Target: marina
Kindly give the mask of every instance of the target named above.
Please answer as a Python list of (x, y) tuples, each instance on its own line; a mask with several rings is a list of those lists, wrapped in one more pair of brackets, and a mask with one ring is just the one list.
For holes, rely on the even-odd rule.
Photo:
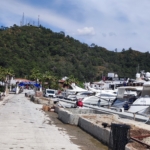
[(150, 150), (150, 75), (149, 26), (150, 20), (148, 15), (150, 11), (149, 7), (150, 1), (126, 1), (108, 0), (104, 1), (94, 0), (84, 1), (59, 0), (27, 1), (14, 0), (0, 1), (0, 20), (1, 24), (0, 29), (0, 150)]
[[(9, 106), (17, 107), (18, 105), (21, 110), (18, 112), (25, 116), (24, 110), (23, 106), (27, 104), (27, 109), (32, 109), (31, 105), (35, 110), (34, 105), (36, 106), (36, 110), (40, 111), (41, 115), (45, 115), (43, 119), (38, 118), (37, 120), (42, 121), (41, 128), (45, 128), (45, 132), (49, 132), (49, 126), (54, 125), (52, 122), (53, 119), (47, 116), (57, 116), (58, 120), (62, 122), (63, 126), (67, 125), (71, 125), (76, 126), (76, 130), (81, 129), (83, 134), (85, 132), (91, 136), (92, 136), (97, 140), (100, 142), (97, 148), (97, 144), (91, 143), (90, 145), (96, 149), (100, 146), (104, 150), (109, 148), (110, 149), (120, 150), (120, 149), (129, 150), (141, 148), (141, 150), (145, 150), (150, 147), (148, 142), (150, 131), (149, 127), (150, 123), (149, 105), (150, 85), (149, 81), (143, 83), (138, 85), (127, 85), (129, 80), (130, 79), (126, 80), (126, 86), (123, 81), (118, 87), (118, 83), (113, 85), (114, 89), (111, 90), (112, 84), (104, 81), (103, 84), (107, 84), (104, 89), (99, 88), (96, 86), (91, 86), (87, 83), (86, 88), (82, 88), (78, 86), (74, 83), (70, 84), (70, 88), (66, 88), (62, 92), (52, 89), (48, 89), (42, 90), (41, 86), (37, 83), (32, 81), (21, 81), (17, 83), (14, 92), (12, 89), (6, 90), (5, 96), (2, 96), (1, 107), (1, 112), (8, 105)], [(40, 149), (40, 146), (45, 150), (52, 149), (60, 149), (60, 146), (53, 146), (46, 144), (44, 138), (39, 136), (34, 139), (32, 136), (32, 142), (35, 144), (31, 146), (22, 144), (15, 148), (26, 147), (26, 149), (31, 149), (35, 148)], [(69, 149), (89, 149), (81, 144), (75, 144), (65, 147), (62, 142), (62, 148)], [(31, 126), (31, 131), (33, 127), (33, 131), (40, 125), (34, 120), (28, 116), (26, 121), (20, 116), (24, 121), (25, 124), (28, 119), (33, 123), (38, 124), (34, 126)], [(36, 138), (38, 138), (43, 141), (39, 147), (33, 147), (36, 145)], [(67, 132), (65, 135), (68, 139), (70, 143), (73, 139), (68, 136)], [(15, 134), (12, 137), (14, 143), (15, 142), (14, 137), (18, 136), (15, 130)], [(142, 83), (139, 80), (139, 76), (135, 76), (137, 77), (135, 82)], [(52, 136), (49, 142), (57, 140)], [(5, 127), (2, 124), (1, 130)], [(34, 111), (33, 113), (38, 117), (38, 113), (37, 115)], [(117, 138), (121, 135), (122, 138)], [(11, 114), (15, 116), (14, 112)], [(114, 146), (120, 147), (118, 149)], [(23, 135), (26, 131), (23, 131)], [(53, 135), (54, 133), (48, 133)], [(11, 110), (11, 107), (8, 108)], [(117, 132), (115, 133), (116, 128)], [(43, 144), (45, 145), (43, 148)]]

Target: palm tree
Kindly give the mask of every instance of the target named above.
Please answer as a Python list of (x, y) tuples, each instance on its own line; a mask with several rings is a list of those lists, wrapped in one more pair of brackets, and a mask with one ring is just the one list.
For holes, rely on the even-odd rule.
[(31, 70), (31, 75), (29, 77), (33, 80), (38, 81), (36, 80), (41, 80), (42, 79), (42, 75), (38, 69), (34, 68)]
[(6, 68), (4, 72), (6, 73), (4, 73), (7, 79), (5, 79), (10, 81), (11, 77), (14, 76), (14, 71), (10, 68), (7, 69)]
[(78, 84), (79, 82), (77, 78), (76, 78), (72, 75), (66, 79), (64, 83), (64, 87), (65, 87), (69, 88), (72, 83)]
[(70, 78), (67, 78), (65, 81), (63, 86), (69, 88), (70, 84), (71, 86), (72, 80), (71, 82)]
[[(36, 82), (36, 83), (41, 81), (42, 79), (42, 75), (38, 69), (34, 68), (31, 70), (31, 75), (28, 77), (32, 80), (35, 80)], [(37, 89), (37, 87), (35, 87), (35, 92)]]
[(5, 82), (5, 92), (6, 92), (8, 88), (8, 84), (10, 87), (10, 80), (13, 75), (14, 77), (14, 71), (10, 68), (5, 69), (5, 68), (0, 67), (0, 80), (3, 82)]
[(46, 88), (58, 88), (58, 84), (56, 83), (58, 83), (58, 79), (54, 76), (52, 74), (50, 71), (46, 71), (44, 75), (43, 76), (43, 82), (47, 82), (48, 83), (48, 87)]
[(77, 78), (75, 78), (72, 74), (69, 78), (71, 83), (73, 83), (78, 84), (79, 82)]
[[(11, 79), (14, 75), (14, 71), (10, 68), (9, 68), (5, 70), (6, 80), (7, 83), (5, 83), (9, 85), (9, 89), (11, 92), (11, 86), (10, 81)], [(7, 87), (6, 86), (6, 88), (7, 88)]]
[(5, 77), (5, 72), (4, 67), (3, 69), (0, 65), (0, 79), (3, 83), (5, 81), (6, 75)]

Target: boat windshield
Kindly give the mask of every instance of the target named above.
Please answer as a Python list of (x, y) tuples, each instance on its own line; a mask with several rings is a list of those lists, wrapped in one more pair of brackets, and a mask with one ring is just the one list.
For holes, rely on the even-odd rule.
[(127, 104), (131, 104), (138, 98), (135, 96), (129, 96), (131, 97), (127, 96), (129, 97), (120, 98), (116, 98), (112, 104), (113, 107), (121, 107), (124, 105), (122, 104), (129, 103)]
[(47, 90), (47, 93), (52, 94), (54, 94), (54, 91), (50, 90)]

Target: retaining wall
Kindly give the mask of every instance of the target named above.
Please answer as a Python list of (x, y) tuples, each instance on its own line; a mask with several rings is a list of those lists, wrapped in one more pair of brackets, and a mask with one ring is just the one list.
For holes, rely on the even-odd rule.
[(69, 111), (62, 108), (60, 109), (59, 109), (58, 113), (58, 117), (62, 122), (75, 125), (78, 125), (79, 115), (75, 114), (73, 114)]
[(78, 125), (79, 117), (84, 114), (97, 114), (101, 112), (95, 111), (97, 110), (87, 109), (82, 109), (74, 108), (74, 109), (72, 108), (68, 109), (70, 108), (66, 109), (57, 107), (55, 107), (55, 112), (59, 113), (58, 114), (58, 118), (65, 123), (76, 125)]
[[(59, 113), (58, 114), (58, 118), (63, 122), (69, 124), (77, 125), (84, 130), (96, 138), (100, 141), (104, 143), (105, 145), (109, 145), (110, 128), (105, 128), (102, 126), (98, 125), (83, 117), (82, 116), (82, 115), (95, 114), (104, 114), (100, 112), (95, 110), (89, 109), (82, 109), (70, 108), (72, 109), (61, 108), (57, 106), (55, 106), (55, 112)], [(127, 144), (125, 148), (125, 150), (137, 150), (128, 144)]]
[(107, 145), (109, 144), (109, 141), (110, 129), (99, 126), (95, 124), (94, 124), (88, 120), (84, 118), (82, 118), (82, 115), (79, 119), (79, 124), (78, 122), (79, 127), (80, 127), (84, 130), (89, 133), (93, 136), (95, 137), (102, 142)]
[(56, 105), (54, 105), (54, 112), (58, 113), (60, 109), (64, 109)]

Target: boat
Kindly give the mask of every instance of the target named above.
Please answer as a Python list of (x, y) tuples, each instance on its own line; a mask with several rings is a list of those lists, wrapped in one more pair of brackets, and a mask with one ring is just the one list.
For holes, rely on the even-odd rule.
[(115, 100), (113, 101), (111, 105), (111, 109), (118, 109), (116, 110), (120, 109), (122, 112), (122, 107), (124, 110), (128, 110), (130, 106), (140, 95), (142, 91), (143, 87), (141, 86), (122, 86), (124, 87), (119, 87), (118, 90), (117, 96)]
[(143, 89), (140, 97), (137, 99), (135, 101), (130, 107), (128, 111), (129, 112), (136, 114), (137, 113), (141, 114), (145, 114), (149, 113), (150, 114), (149, 110), (150, 112), (150, 81), (148, 81), (143, 84)]
[(82, 99), (89, 96), (94, 95), (94, 93), (90, 91), (86, 91), (84, 92), (76, 92), (76, 94), (71, 94), (67, 95), (64, 99), (71, 100), (72, 101), (76, 101), (78, 99)]
[(129, 78), (120, 77), (119, 78), (117, 74), (113, 73), (108, 73), (107, 77), (103, 78), (103, 80), (95, 82), (89, 83), (91, 82), (84, 83), (85, 89), (90, 90), (92, 89), (90, 88), (97, 90), (104, 90), (108, 89), (107, 90), (109, 89), (114, 90), (121, 86), (126, 85), (127, 85), (128, 81), (129, 83)]
[(94, 105), (98, 105), (98, 100), (100, 103), (99, 105), (102, 106), (107, 106), (111, 104), (116, 97), (117, 95), (115, 91), (111, 90), (100, 90), (102, 91), (97, 91), (99, 92), (95, 93), (95, 95), (89, 96), (87, 96), (83, 98), (81, 98), (84, 105), (85, 104)]
[(79, 87), (74, 83), (73, 83), (70, 85), (71, 89), (67, 89), (62, 93), (64, 98), (70, 100), (71, 100), (75, 99), (77, 94), (80, 93), (91, 93), (89, 91), (80, 87)]

